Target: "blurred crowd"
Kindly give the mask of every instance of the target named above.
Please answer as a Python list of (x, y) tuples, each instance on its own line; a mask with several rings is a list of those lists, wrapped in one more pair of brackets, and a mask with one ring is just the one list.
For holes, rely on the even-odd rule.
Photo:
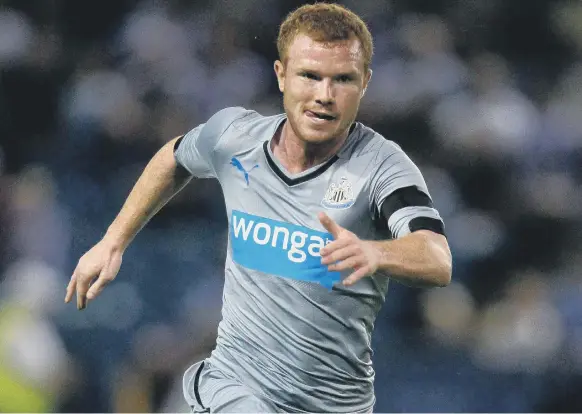
[[(278, 25), (287, 12), (305, 2), (286, 0), (129, 0), (90, 2), (69, 0), (0, 0), (0, 412), (187, 412), (181, 393), (181, 374), (189, 364), (207, 355), (213, 347), (220, 313), (224, 255), (227, 231), (220, 185), (210, 180), (194, 181), (156, 216), (127, 250), (118, 279), (82, 313), (63, 303), (66, 285), (79, 257), (101, 237), (149, 159), (163, 143), (188, 131), (223, 107), (241, 105), (267, 115), (283, 110), (272, 69)], [(359, 119), (401, 146), (422, 169), (436, 206), (444, 219), (454, 259), (453, 283), (445, 289), (419, 290), (393, 284), (375, 327), (376, 411), (438, 412), (481, 411), (582, 411), (582, 245), (582, 5), (579, 1), (521, 0), (348, 0), (341, 2), (365, 18), (375, 39), (372, 83), (362, 103)]]

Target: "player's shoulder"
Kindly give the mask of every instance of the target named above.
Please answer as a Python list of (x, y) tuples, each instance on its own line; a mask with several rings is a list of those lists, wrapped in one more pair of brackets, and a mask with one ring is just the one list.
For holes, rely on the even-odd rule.
[(284, 118), (284, 114), (265, 116), (256, 111), (241, 107), (228, 107), (217, 112), (210, 118), (206, 124), (207, 127), (214, 132), (224, 133), (231, 129), (231, 135), (235, 136), (239, 139), (244, 137), (262, 141), (268, 138), (269, 133), (274, 133), (273, 128), (276, 125)]
[(350, 159), (364, 159), (367, 164), (372, 165), (377, 165), (391, 158), (396, 158), (407, 157), (402, 148), (395, 142), (387, 138), (380, 133), (369, 127), (363, 124), (358, 122), (347, 145), (340, 155), (340, 157)]
[(242, 107), (230, 107), (217, 112), (214, 116), (209, 119), (206, 125), (207, 130), (206, 134), (219, 138), (212, 141), (215, 142), (214, 150), (215, 156), (222, 156), (228, 159), (235, 154), (251, 151), (263, 145), (263, 143), (271, 138), (275, 132), (277, 127), (284, 118), (284, 114), (271, 116), (264, 116), (256, 111), (247, 109)]
[(261, 114), (253, 110), (246, 110), (243, 116), (236, 119), (233, 125), (240, 132), (253, 140), (264, 141), (271, 138), (280, 122), (285, 118), (285, 114), (279, 114), (267, 116)]
[(209, 131), (216, 133), (217, 132), (223, 132), (227, 129), (234, 123), (246, 117), (251, 116), (253, 112), (243, 107), (228, 107), (218, 111), (211, 116), (206, 123), (205, 128)]

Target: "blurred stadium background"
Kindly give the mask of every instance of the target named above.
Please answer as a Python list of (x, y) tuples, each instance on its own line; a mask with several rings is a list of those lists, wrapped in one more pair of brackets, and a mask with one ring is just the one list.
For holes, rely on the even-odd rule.
[[(0, 411), (149, 412), (186, 412), (180, 389), (182, 370), (211, 350), (220, 313), (226, 223), (219, 185), (210, 181), (193, 182), (152, 221), (127, 252), (118, 279), (84, 313), (63, 304), (66, 284), (79, 256), (101, 237), (148, 159), (166, 141), (189, 130), (223, 107), (241, 105), (269, 115), (281, 111), (281, 101), (272, 71), (278, 24), (286, 13), (303, 2), (284, 0), (127, 0), (106, 1), (44, 0), (0, 0)], [(454, 283), (446, 289), (422, 291), (393, 284), (375, 328), (376, 412), (582, 411), (582, 47), (582, 1), (519, 0), (346, 0), (341, 3), (361, 14), (370, 25), (376, 44), (372, 81), (358, 118), (401, 145), (422, 168), (435, 202), (445, 220), (454, 258)]]

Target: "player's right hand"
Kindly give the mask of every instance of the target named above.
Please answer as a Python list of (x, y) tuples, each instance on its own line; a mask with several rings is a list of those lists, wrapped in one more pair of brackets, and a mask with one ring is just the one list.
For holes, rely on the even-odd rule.
[(76, 290), (77, 296), (77, 309), (81, 310), (86, 308), (88, 300), (94, 299), (104, 288), (109, 283), (114, 280), (121, 266), (123, 252), (104, 240), (102, 240), (81, 257), (74, 271), (66, 290), (65, 302), (69, 304)]

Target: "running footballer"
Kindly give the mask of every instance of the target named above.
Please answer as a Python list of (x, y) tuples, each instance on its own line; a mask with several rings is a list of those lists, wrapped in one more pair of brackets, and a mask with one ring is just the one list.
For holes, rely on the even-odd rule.
[(372, 38), (363, 20), (339, 4), (304, 5), (290, 14), (281, 25), (278, 41), (279, 58), (273, 66), (283, 98), (284, 114), (266, 117), (241, 107), (225, 108), (184, 135), (169, 142), (153, 157), (102, 240), (80, 259), (67, 289), (66, 302), (70, 301), (76, 291), (78, 309), (82, 309), (117, 275), (124, 250), (149, 219), (193, 177), (218, 179), (223, 189), (229, 226), (222, 313), (216, 345), (210, 357), (191, 366), (184, 375), (184, 396), (194, 412), (372, 412), (375, 400), (371, 340), (375, 319), (385, 299), (390, 278), (412, 286), (446, 286), (451, 280), (451, 257), (440, 215), (435, 209), (421, 172), (399, 146), (356, 120), (359, 104), (371, 79)]

